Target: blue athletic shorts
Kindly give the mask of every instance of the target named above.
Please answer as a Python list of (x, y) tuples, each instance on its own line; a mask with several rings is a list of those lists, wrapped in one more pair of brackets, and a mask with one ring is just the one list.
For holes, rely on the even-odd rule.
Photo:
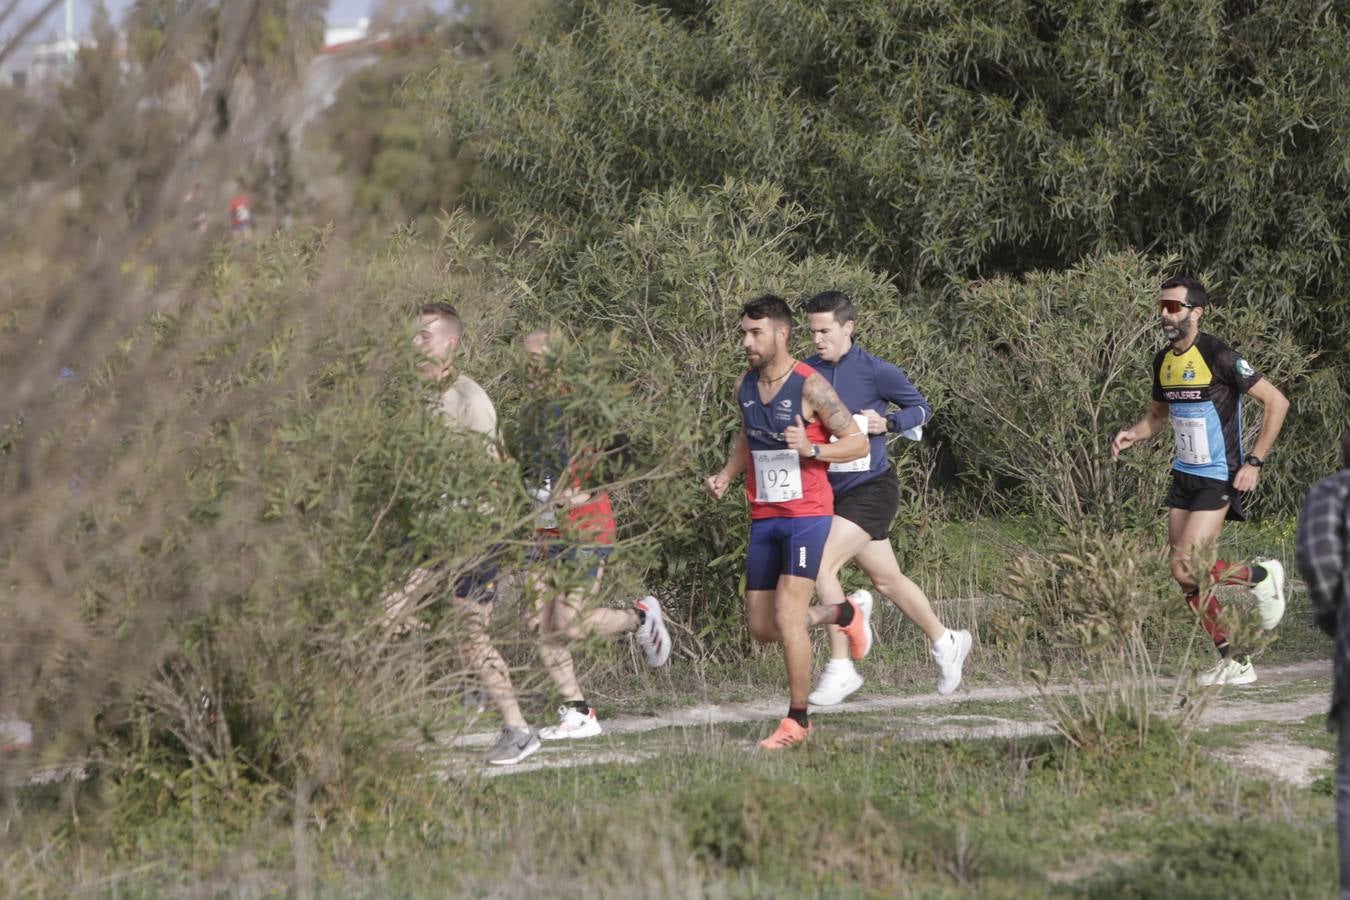
[(781, 517), (752, 520), (746, 567), (746, 590), (774, 590), (781, 575), (794, 575), (814, 580), (817, 575), (831, 526), (832, 516), (795, 517)]

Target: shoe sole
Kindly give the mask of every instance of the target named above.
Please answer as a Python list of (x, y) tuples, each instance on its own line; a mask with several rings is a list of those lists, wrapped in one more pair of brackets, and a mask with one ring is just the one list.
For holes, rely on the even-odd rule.
[[(865, 611), (862, 603), (851, 598), (847, 598), (855, 608), (855, 622), (842, 629), (848, 638), (851, 659), (856, 661), (865, 658), (870, 652), (873, 642), (870, 611)], [(862, 623), (862, 649), (859, 653), (855, 648), (855, 641), (852, 633), (857, 630), (856, 625), (859, 617)]]
[(1244, 675), (1223, 680), (1218, 680), (1207, 683), (1197, 680), (1197, 686), (1202, 687), (1231, 686), (1229, 685), (1238, 686), (1250, 684), (1257, 682), (1258, 678), (1254, 668)]
[(668, 661), (672, 647), (668, 628), (664, 624), (663, 611), (659, 602), (655, 597), (645, 597), (637, 605), (646, 612), (651, 631), (656, 632), (660, 638), (660, 648), (655, 657), (649, 652), (645, 641), (642, 645), (648, 667), (656, 668), (665, 665)]
[(973, 637), (968, 632), (964, 632), (966, 635), (964, 645), (959, 654), (959, 658), (956, 664), (959, 673), (955, 684), (944, 691), (940, 682), (937, 691), (940, 696), (947, 696), (955, 692), (959, 687), (963, 680), (964, 674), (964, 664), (973, 648)]
[(808, 704), (812, 706), (828, 707), (840, 704), (848, 697), (862, 687), (865, 680), (861, 675), (855, 673), (857, 680), (853, 685), (837, 696), (837, 699), (819, 699), (818, 694), (814, 693), (808, 696)]
[(566, 733), (564, 734), (552, 734), (546, 735), (541, 731), (539, 737), (541, 741), (578, 740), (601, 735), (604, 732), (598, 726), (594, 731), (590, 730)]
[(756, 746), (761, 750), (773, 752), (777, 751), (790, 750), (799, 747), (805, 743), (810, 736), (811, 732), (809, 732), (799, 740), (785, 745), (780, 745), (770, 744), (765, 741), (758, 742)]
[[(1284, 577), (1283, 566), (1275, 560), (1270, 560), (1278, 565), (1278, 569), (1271, 568), (1270, 575), (1274, 581), (1275, 593), (1273, 603), (1277, 611), (1269, 625), (1266, 624), (1266, 616), (1263, 609), (1258, 605), (1258, 611), (1262, 613), (1262, 630), (1270, 631), (1277, 627), (1280, 623), (1286, 610), (1286, 601), (1284, 591)], [(1275, 575), (1278, 570), (1278, 577)]]

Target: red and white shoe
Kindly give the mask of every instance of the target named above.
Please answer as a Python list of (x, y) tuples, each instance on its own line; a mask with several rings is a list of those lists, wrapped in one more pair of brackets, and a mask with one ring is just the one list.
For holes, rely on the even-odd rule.
[(11, 752), (30, 749), (32, 744), (32, 729), (31, 724), (21, 719), (11, 718), (0, 718), (0, 752)]
[(667, 663), (671, 650), (671, 638), (663, 620), (663, 615), (660, 603), (654, 596), (649, 595), (635, 603), (636, 608), (643, 611), (645, 615), (643, 623), (637, 630), (635, 636), (645, 655), (648, 666), (659, 667)]
[(542, 728), (538, 733), (538, 737), (543, 740), (581, 739), (601, 734), (602, 730), (594, 709), (590, 707), (584, 714), (572, 707), (564, 705), (557, 709), (560, 719), (559, 724)]

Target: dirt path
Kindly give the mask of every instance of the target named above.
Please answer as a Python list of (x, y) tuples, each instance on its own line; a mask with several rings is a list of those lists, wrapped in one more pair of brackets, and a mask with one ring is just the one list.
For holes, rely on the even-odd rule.
[[(831, 707), (812, 709), (812, 716), (826, 718), (839, 713), (874, 713), (903, 710), (910, 713), (887, 722), (887, 733), (907, 742), (1027, 736), (1053, 733), (1051, 721), (1041, 718), (1013, 718), (994, 714), (944, 713), (943, 709), (973, 703), (1014, 706), (1036, 698), (1036, 688), (1030, 684), (971, 688), (943, 698), (935, 694), (872, 696)], [(1329, 660), (1262, 667), (1256, 689), (1307, 681), (1307, 690), (1296, 697), (1263, 700), (1258, 696), (1242, 697), (1243, 688), (1229, 688), (1206, 709), (1200, 721), (1205, 728), (1254, 721), (1278, 723), (1298, 722), (1325, 711), (1330, 689), (1331, 669)], [(650, 716), (623, 716), (603, 721), (606, 736), (630, 735), (668, 728), (713, 728), (725, 724), (775, 720), (782, 715), (782, 700), (703, 705), (666, 711)], [(489, 777), (554, 768), (565, 768), (613, 762), (632, 762), (655, 756), (657, 751), (604, 747), (602, 735), (599, 747), (595, 740), (579, 744), (549, 743), (528, 761), (517, 766), (486, 769), (483, 773)], [(447, 739), (446, 747), (469, 751), (490, 744), (497, 732), (478, 732)], [(1309, 747), (1297, 767), (1275, 767), (1281, 776), (1309, 771), (1325, 763)], [(1279, 759), (1279, 748), (1250, 748), (1252, 758), (1232, 761), (1268, 770), (1257, 761)], [(448, 762), (448, 771), (465, 772), (478, 767), (471, 754), (457, 754), (458, 759)], [(1071, 685), (1056, 685), (1054, 693), (1071, 693), (1076, 689)], [(1175, 685), (1175, 679), (1161, 679), (1163, 686)]]

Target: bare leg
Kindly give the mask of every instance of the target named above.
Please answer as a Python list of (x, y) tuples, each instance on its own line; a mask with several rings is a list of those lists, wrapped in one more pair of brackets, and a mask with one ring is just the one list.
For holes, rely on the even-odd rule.
[(520, 710), (509, 675), (509, 669), (504, 659), (491, 643), (487, 627), (492, 605), (454, 597), (455, 606), (461, 611), (464, 634), (461, 645), (471, 668), (477, 673), (486, 691), (502, 717), (505, 725), (519, 729), (527, 728), (527, 724)]
[(790, 691), (790, 703), (791, 707), (806, 708), (810, 687), (812, 651), (808, 630), (808, 609), (814, 588), (814, 580), (790, 575), (784, 575), (779, 578), (778, 587), (775, 593), (775, 620), (782, 644)]
[(541, 605), (538, 619), (540, 656), (565, 702), (578, 702), (584, 696), (576, 677), (573, 659), (568, 646), (572, 641), (583, 640), (591, 636), (604, 636), (633, 631), (639, 626), (636, 610), (622, 610), (596, 607), (582, 612), (582, 607), (594, 598), (599, 591), (604, 569), (601, 563), (590, 586), (559, 596), (557, 587), (551, 586), (543, 576), (531, 576), (531, 585), (537, 596), (547, 597)]
[(1169, 541), (1171, 545), (1170, 565), (1173, 577), (1186, 593), (1187, 602), (1200, 616), (1203, 626), (1223, 656), (1228, 656), (1228, 635), (1218, 622), (1220, 607), (1211, 587), (1206, 597), (1196, 592), (1200, 581), (1197, 566), (1204, 565), (1196, 557), (1216, 543), (1227, 513), (1227, 506), (1217, 510), (1200, 510), (1190, 511), (1174, 508), (1169, 511)]
[[(845, 595), (837, 574), (846, 563), (867, 547), (871, 540), (867, 532), (850, 520), (835, 516), (832, 521), (830, 533), (822, 557), (822, 562), (817, 577), (816, 588), (820, 604), (812, 608), (813, 617), (821, 609), (828, 610), (830, 606), (844, 602)], [(837, 625), (829, 624), (830, 660), (850, 660), (848, 639)], [(819, 624), (813, 620), (810, 624)]]
[(1169, 510), (1168, 526), (1171, 555), (1170, 561), (1173, 578), (1184, 591), (1194, 591), (1199, 585), (1198, 573), (1194, 571), (1193, 556), (1205, 547), (1216, 544), (1227, 514), (1228, 506), (1218, 510), (1201, 510), (1191, 511), (1174, 508)]
[[(926, 595), (915, 583), (901, 572), (889, 540), (871, 541), (855, 559), (880, 593), (892, 602), (899, 610), (925, 633), (931, 645), (945, 634), (946, 628), (934, 612)], [(845, 659), (847, 655), (847, 639), (840, 634)], [(832, 656), (834, 648), (833, 634), (840, 630), (835, 627), (832, 631)]]
[(752, 638), (758, 643), (779, 643), (782, 637), (778, 628), (775, 610), (775, 590), (748, 590), (746, 594), (746, 612), (747, 626)]

